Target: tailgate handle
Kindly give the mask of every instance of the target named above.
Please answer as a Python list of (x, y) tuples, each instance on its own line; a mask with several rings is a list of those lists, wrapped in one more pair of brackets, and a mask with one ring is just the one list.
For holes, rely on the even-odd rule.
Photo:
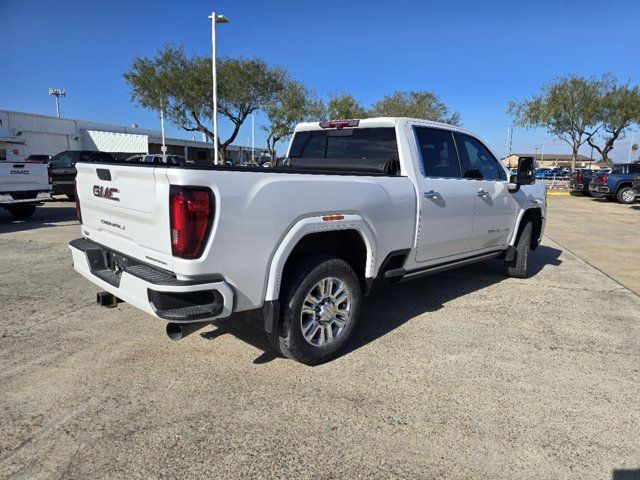
[(100, 180), (109, 181), (111, 181), (111, 175), (110, 170), (102, 168), (97, 168), (96, 171), (97, 175)]
[(23, 164), (13, 164), (13, 166), (11, 167), (16, 168), (23, 168), (26, 166)]

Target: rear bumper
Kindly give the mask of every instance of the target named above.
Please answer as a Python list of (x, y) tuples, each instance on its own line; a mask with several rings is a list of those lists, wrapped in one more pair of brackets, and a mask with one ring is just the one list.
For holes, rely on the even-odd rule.
[[(170, 273), (127, 258), (94, 242), (82, 238), (74, 240), (69, 243), (75, 270), (100, 288), (111, 293), (120, 299), (155, 317), (172, 322), (196, 322), (229, 316), (233, 310), (234, 295), (229, 285), (223, 281), (182, 281), (177, 279)], [(107, 267), (107, 254), (115, 254), (125, 261), (131, 262), (117, 273)]]
[[(39, 203), (39, 202), (51, 200), (50, 191), (39, 191), (34, 198), (26, 198), (22, 199), (18, 198), (14, 198), (10, 193), (0, 193), (0, 205), (5, 205), (21, 203)], [(29, 193), (27, 192), (14, 192), (14, 195), (18, 193)]]

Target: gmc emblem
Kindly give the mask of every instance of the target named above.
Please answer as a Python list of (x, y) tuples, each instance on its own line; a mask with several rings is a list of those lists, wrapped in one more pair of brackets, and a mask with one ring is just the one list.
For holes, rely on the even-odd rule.
[(93, 192), (94, 196), (118, 202), (120, 201), (119, 195), (119, 191), (117, 188), (94, 185), (93, 188)]

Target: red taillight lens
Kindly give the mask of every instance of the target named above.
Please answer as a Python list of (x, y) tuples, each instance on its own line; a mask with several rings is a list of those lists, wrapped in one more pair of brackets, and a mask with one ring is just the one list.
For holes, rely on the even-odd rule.
[(171, 186), (170, 193), (171, 229), (170, 233), (171, 237), (172, 252), (174, 256), (184, 258), (196, 258), (200, 256), (209, 232), (213, 215), (213, 198), (211, 190), (207, 188), (200, 188), (176, 186)]
[(606, 174), (603, 174), (602, 179), (602, 184), (606, 184), (608, 179), (608, 174), (604, 173)]
[(82, 224), (82, 218), (80, 202), (77, 190), (77, 184), (74, 180), (74, 194), (76, 210), (77, 218), (79, 223)]
[(47, 167), (48, 177), (48, 183), (51, 184), (52, 184), (53, 179), (51, 167), (49, 166)]
[(335, 120), (319, 122), (319, 126), (322, 128), (334, 128), (341, 129), (347, 127), (358, 127), (360, 121), (356, 119), (350, 120)]
[(577, 180), (578, 182), (582, 182), (583, 178), (583, 173), (584, 172), (580, 171), (577, 176)]

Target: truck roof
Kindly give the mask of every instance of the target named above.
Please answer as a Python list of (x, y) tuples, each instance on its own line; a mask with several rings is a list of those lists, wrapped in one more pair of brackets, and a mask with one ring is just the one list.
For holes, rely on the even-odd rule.
[[(406, 117), (374, 117), (376, 118), (355, 119), (351, 119), (359, 121), (357, 127), (367, 127), (371, 128), (380, 127), (394, 127), (403, 122), (414, 122), (423, 124), (467, 133), (474, 136), (476, 135), (458, 126), (428, 120)], [(301, 131), (320, 130), (324, 128), (320, 125), (324, 122), (302, 122), (296, 126), (295, 131)], [(347, 128), (355, 128), (353, 127), (344, 125)], [(341, 121), (339, 120), (333, 120), (331, 122)], [(325, 128), (331, 128), (333, 127), (323, 127)]]

